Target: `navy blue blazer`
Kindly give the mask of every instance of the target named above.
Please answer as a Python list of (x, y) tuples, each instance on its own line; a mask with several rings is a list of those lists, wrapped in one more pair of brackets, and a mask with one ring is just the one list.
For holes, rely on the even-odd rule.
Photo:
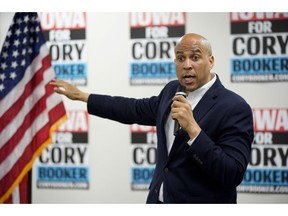
[(149, 193), (147, 199), (147, 203), (157, 203), (161, 184), (163, 181), (163, 194), (165, 203), (237, 203), (237, 198), (236, 187), (241, 183), (250, 158), (251, 146), (254, 136), (252, 110), (242, 97), (224, 87), (218, 77), (212, 86), (205, 94), (194, 109), (193, 112), (194, 117), (200, 126), (202, 130), (191, 146), (188, 145), (189, 136), (184, 130), (180, 130), (180, 134), (176, 137), (169, 155), (168, 156), (167, 149), (165, 131), (165, 123), (169, 114), (172, 101), (179, 83), (177, 80), (169, 82), (163, 89), (158, 96), (153, 96), (149, 98), (139, 99), (92, 94), (89, 97), (87, 105), (88, 113), (94, 115), (127, 124), (131, 124), (136, 123), (142, 125), (148, 125), (157, 126), (157, 157), (156, 166), (152, 181), (149, 188)]

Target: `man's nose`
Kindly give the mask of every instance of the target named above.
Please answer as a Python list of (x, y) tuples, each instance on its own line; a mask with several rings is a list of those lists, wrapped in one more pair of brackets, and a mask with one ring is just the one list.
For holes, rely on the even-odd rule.
[(192, 68), (191, 60), (188, 58), (186, 60), (185, 58), (184, 65), (183, 66), (185, 70), (191, 70)]

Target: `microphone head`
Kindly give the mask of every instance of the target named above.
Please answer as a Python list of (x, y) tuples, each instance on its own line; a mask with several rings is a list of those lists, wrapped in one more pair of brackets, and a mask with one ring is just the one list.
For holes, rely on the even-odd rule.
[(181, 85), (178, 85), (176, 92), (175, 96), (176, 95), (181, 95), (185, 97), (186, 99), (187, 96), (186, 91), (186, 87)]

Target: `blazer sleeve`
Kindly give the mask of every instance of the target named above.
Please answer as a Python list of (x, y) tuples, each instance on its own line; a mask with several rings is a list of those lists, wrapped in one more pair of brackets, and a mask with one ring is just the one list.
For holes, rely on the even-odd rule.
[(169, 95), (174, 93), (178, 84), (178, 81), (172, 81), (167, 83), (161, 91), (158, 96), (153, 96), (149, 98), (144, 98), (138, 99), (118, 96), (114, 96), (95, 94), (90, 94), (87, 103), (87, 107), (88, 113), (100, 117), (105, 118), (116, 121), (126, 124), (131, 124), (138, 123), (136, 124), (155, 126), (157, 121), (159, 118), (159, 112), (163, 112), (159, 108), (161, 103), (166, 100)]
[(191, 158), (193, 158), (203, 172), (226, 188), (234, 188), (240, 184), (242, 180), (249, 162), (252, 142), (254, 137), (253, 126), (253, 117), (251, 108), (245, 101), (239, 101), (234, 103), (225, 110), (225, 114), (219, 118), (223, 118), (218, 126), (217, 124), (217, 139), (213, 140), (202, 130), (191, 147), (187, 148), (187, 152)]
[(126, 124), (131, 124), (135, 123), (145, 125), (156, 125), (156, 115), (158, 107), (158, 96), (154, 96), (150, 98), (139, 99), (122, 97), (118, 96), (101, 95), (97, 94), (90, 94), (88, 99), (87, 106), (88, 113), (100, 117), (105, 118), (116, 121)]

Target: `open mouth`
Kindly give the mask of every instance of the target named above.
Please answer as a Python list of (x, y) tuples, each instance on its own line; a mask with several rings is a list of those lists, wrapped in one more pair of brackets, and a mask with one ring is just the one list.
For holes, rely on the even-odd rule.
[(183, 76), (183, 81), (184, 79), (185, 84), (191, 84), (196, 78), (196, 76), (189, 74)]

